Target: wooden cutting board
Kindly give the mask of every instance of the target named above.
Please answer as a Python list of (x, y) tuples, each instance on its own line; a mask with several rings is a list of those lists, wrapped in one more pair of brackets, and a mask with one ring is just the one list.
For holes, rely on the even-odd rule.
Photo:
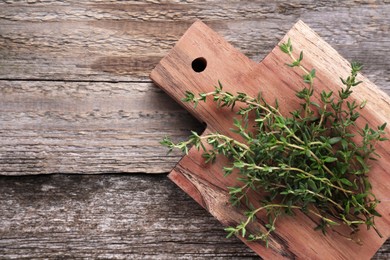
[[(295, 92), (303, 87), (302, 72), (298, 69), (292, 69), (284, 64), (291, 61), (288, 56), (280, 51), (277, 45), (261, 63), (254, 62), (235, 49), (220, 36), (199, 20), (191, 26), (166, 57), (164, 57), (151, 73), (151, 79), (202, 122), (208, 126), (203, 134), (217, 131), (231, 136), (232, 119), (236, 116), (234, 111), (224, 108), (217, 108), (214, 102), (200, 103), (196, 109), (190, 104), (181, 101), (187, 90), (197, 93), (213, 91), (219, 79), (226, 90), (233, 93), (240, 91), (255, 96), (260, 90), (268, 102), (278, 99), (283, 114), (299, 107)], [(344, 238), (335, 232), (329, 232), (325, 237), (321, 232), (313, 230), (317, 225), (312, 219), (298, 212), (296, 217), (284, 217), (278, 221), (276, 232), (272, 235), (268, 249), (260, 242), (248, 242), (240, 237), (248, 246), (265, 259), (291, 259), (295, 258), (306, 259), (370, 259), (390, 235), (390, 142), (383, 142), (378, 145), (377, 152), (383, 157), (372, 167), (371, 178), (374, 193), (382, 202), (377, 208), (383, 217), (376, 219), (376, 225), (385, 237), (379, 238), (375, 231), (362, 229), (358, 236), (364, 245), (359, 245)], [(243, 214), (245, 210), (230, 206), (227, 187), (237, 185), (234, 175), (227, 178), (223, 177), (222, 167), (225, 161), (221, 159), (214, 164), (205, 164), (200, 152), (193, 148), (175, 167), (168, 177), (205, 208), (225, 226), (235, 225), (245, 218)], [(316, 69), (315, 87), (317, 92), (324, 90), (332, 90), (336, 92), (342, 86), (339, 77), (345, 78), (350, 72), (350, 64), (303, 22), (299, 20), (280, 42), (286, 42), (290, 37), (297, 57), (302, 49), (304, 53), (303, 66)], [(390, 98), (377, 87), (363, 76), (359, 75), (359, 79), (365, 82), (355, 88), (353, 96), (358, 102), (369, 100), (358, 124), (364, 125), (367, 120), (372, 127), (390, 121)], [(264, 222), (261, 215), (251, 228), (260, 227)], [(390, 136), (389, 127), (386, 133)]]

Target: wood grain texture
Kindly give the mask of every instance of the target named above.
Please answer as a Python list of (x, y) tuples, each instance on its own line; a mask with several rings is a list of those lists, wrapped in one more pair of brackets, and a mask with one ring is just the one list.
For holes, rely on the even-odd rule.
[(0, 155), (0, 174), (7, 175), (41, 174), (54, 173), (84, 173), (88, 174), (121, 172), (126, 173), (146, 172), (151, 173), (167, 172), (176, 164), (181, 155), (178, 151), (167, 156), (167, 151), (159, 143), (166, 134), (178, 140), (183, 139), (189, 134), (189, 129), (202, 129), (199, 123), (160, 90), (149, 83), (67, 82), (17, 81), (0, 81), (0, 89), (3, 94), (0, 105), (1, 138)]
[[(299, 17), (349, 60), (359, 60), (365, 64), (364, 75), (390, 94), (390, 60), (385, 58), (384, 50), (390, 49), (389, 25), (390, 4), (386, 1), (286, 1), (162, 0), (129, 1), (109, 0), (82, 1), (30, 0), (5, 0), (0, 3), (0, 175), (11, 175), (53, 173), (99, 173), (168, 172), (180, 158), (179, 153), (165, 158), (165, 151), (157, 144), (158, 136), (168, 135), (180, 139), (193, 129), (202, 129), (202, 125), (196, 122), (183, 109), (173, 105), (173, 101), (150, 85), (148, 77), (151, 70), (168, 51), (196, 18), (202, 19), (248, 57), (256, 61), (262, 60)], [(202, 259), (211, 257), (233, 259), (254, 256), (239, 240), (224, 240), (225, 234), (215, 220), (162, 176), (55, 176), (0, 177), (1, 213), (0, 232), (0, 259), (62, 258), (120, 258)], [(174, 214), (169, 223), (163, 219), (143, 233), (144, 239), (140, 245), (136, 231), (130, 232), (136, 223), (153, 223), (157, 213), (147, 215), (146, 204), (158, 202), (152, 206), (164, 216)], [(106, 221), (121, 218), (132, 223), (103, 228), (93, 229)], [(375, 259), (390, 259), (389, 242), (378, 253)], [(130, 101), (133, 94), (143, 97), (144, 103), (140, 102), (123, 104), (115, 100)], [(144, 113), (139, 106), (156, 108), (159, 113)], [(138, 136), (136, 128), (138, 123), (150, 130)], [(93, 189), (96, 200), (85, 200)], [(183, 225), (183, 219), (188, 219), (196, 224)], [(85, 218), (71, 220), (77, 214)], [(168, 201), (165, 197), (166, 193), (173, 194)], [(57, 200), (55, 205), (50, 199), (50, 195)], [(111, 196), (116, 201), (105, 203)], [(147, 149), (141, 149), (149, 139)], [(142, 214), (130, 214), (138, 209)], [(101, 105), (99, 112), (92, 110)], [(112, 187), (105, 193), (105, 186)], [(125, 234), (121, 241), (118, 234)], [(139, 88), (146, 91), (140, 95)]]
[(390, 85), (390, 59), (383, 59), (383, 51), (389, 46), (390, 16), (390, 5), (382, 1), (291, 1), (287, 4), (283, 1), (237, 1), (211, 0), (209, 1), (89, 1), (26, 1), (1, 1), (0, 6), (0, 78), (9, 79), (89, 80), (111, 80), (115, 81), (146, 80), (153, 67), (167, 52), (196, 18), (202, 19), (252, 60), (259, 61), (269, 52), (297, 19), (302, 19), (345, 57), (350, 60), (358, 60), (366, 64), (366, 73), (373, 76), (374, 83), (386, 88)]
[[(270, 51), (299, 16), (303, 19), (346, 58), (363, 61), (367, 67), (364, 73), (384, 90), (390, 93), (389, 59), (383, 59), (383, 51), (389, 48), (389, 17), (390, 5), (380, 2), (332, 2), (298, 1), (288, 4), (276, 1), (248, 1), (244, 2), (232, 1), (169, 1), (129, 1), (125, 3), (117, 1), (2, 1), (0, 5), (0, 73), (0, 92), (2, 101), (6, 102), (8, 107), (0, 103), (0, 115), (3, 121), (18, 117), (18, 131), (8, 131), (9, 124), (1, 131), (7, 131), (6, 144), (0, 151), (0, 157), (8, 162), (0, 170), (0, 174), (30, 174), (68, 172), (87, 173), (118, 172), (146, 172), (144, 162), (150, 165), (150, 172), (167, 172), (180, 158), (179, 153), (166, 160), (164, 151), (157, 143), (159, 136), (170, 135), (176, 136), (175, 129), (181, 129), (187, 120), (191, 122), (184, 131), (203, 127), (184, 115), (183, 109), (173, 113), (169, 98), (162, 100), (151, 92), (144, 95), (145, 101), (123, 104), (124, 100), (130, 101), (133, 87), (137, 89), (140, 83), (149, 81), (146, 77), (157, 63), (170, 49), (196, 17), (202, 18), (215, 30), (251, 59), (259, 61)], [(107, 135), (104, 149), (96, 145), (95, 133), (90, 131), (86, 136), (76, 134), (87, 124), (99, 123), (99, 129), (110, 131), (118, 121), (125, 122), (126, 115), (122, 118), (121, 114), (133, 113), (147, 107), (155, 108), (157, 101), (160, 105), (158, 114), (136, 121), (143, 125), (157, 126), (159, 118), (170, 118), (159, 134), (151, 135), (153, 146), (148, 145), (148, 153), (138, 153), (144, 138), (139, 138), (129, 123), (127, 130), (121, 130), (121, 134), (128, 134), (128, 138), (141, 143), (135, 144), (136, 160), (127, 160), (125, 148), (118, 148), (118, 139), (112, 150), (109, 145), (110, 139), (117, 137)], [(106, 89), (114, 89), (121, 85), (122, 92), (112, 96), (112, 102), (101, 117), (90, 108), (100, 106), (104, 91), (99, 93), (99, 87), (103, 83)], [(63, 113), (68, 113), (68, 128), (75, 132), (55, 132), (53, 126), (58, 118), (60, 125), (64, 126), (64, 115), (57, 115), (41, 109), (54, 110), (64, 97), (73, 107), (63, 107)], [(70, 90), (53, 97), (50, 103), (45, 101), (47, 89), (55, 91), (62, 85)], [(51, 127), (45, 129), (46, 135), (53, 138), (39, 138), (24, 145), (25, 137), (41, 135), (43, 126), (51, 123)], [(73, 93), (79, 84), (97, 87), (97, 92), (88, 91)], [(90, 104), (86, 107), (71, 95), (88, 95)], [(81, 144), (78, 151), (64, 143), (70, 138)], [(15, 94), (10, 91), (14, 87), (22, 92), (18, 94), (19, 102), (12, 101)], [(49, 155), (53, 149), (53, 141), (59, 143), (54, 157)], [(29, 106), (20, 106), (21, 98), (27, 98)], [(25, 132), (21, 125), (24, 121), (29, 123), (29, 129)], [(88, 135), (94, 139), (89, 147)], [(30, 85), (34, 85), (30, 91), (26, 91)], [(119, 102), (114, 101), (121, 95)]]
[(0, 195), (2, 199), (0, 206), (0, 259), (68, 259), (72, 258), (95, 259), (201, 259), (208, 257), (228, 259), (242, 257), (255, 259), (255, 254), (236, 239), (227, 239), (218, 222), (164, 176), (126, 175), (48, 175), (46, 176), (14, 177), (0, 177)]
[[(163, 175), (158, 176), (138, 175), (62, 175), (51, 175), (12, 177), (0, 177), (0, 196), (3, 200), (0, 204), (0, 259), (57, 259), (61, 258), (108, 259), (259, 259), (254, 253), (236, 238), (226, 239), (221, 226), (215, 219)], [(374, 260), (388, 259), (390, 252), (384, 247), (375, 255)]]
[[(220, 79), (225, 91), (231, 93), (244, 92), (253, 97), (260, 93), (265, 100), (272, 104), (277, 98), (280, 105), (279, 111), (286, 116), (290, 111), (299, 109), (301, 101), (295, 97), (296, 92), (304, 87), (301, 71), (292, 69), (286, 65), (291, 59), (276, 46), (260, 63), (253, 62), (235, 49), (220, 36), (200, 21), (196, 21), (186, 32), (167, 56), (162, 59), (151, 74), (151, 79), (176, 100), (180, 102), (186, 91), (197, 93), (210, 93)], [(370, 259), (382, 245), (390, 235), (390, 209), (389, 204), (390, 190), (387, 185), (390, 178), (390, 142), (377, 143), (376, 151), (381, 159), (373, 165), (369, 176), (373, 187), (373, 193), (383, 202), (376, 208), (383, 217), (376, 220), (376, 227), (384, 232), (382, 239), (373, 231), (360, 230), (358, 236), (364, 246), (358, 245), (333, 232), (325, 236), (314, 230), (319, 220), (303, 214), (299, 214), (294, 218), (282, 218), (277, 229), (270, 237), (269, 247), (265, 248), (262, 242), (249, 242), (244, 238), (239, 237), (259, 255), (267, 259), (287, 259), (296, 258), (323, 259), (323, 255), (328, 254), (327, 259)], [(229, 208), (229, 188), (238, 185), (235, 179), (239, 176), (224, 179), (223, 164), (205, 164), (202, 158), (203, 151), (193, 148), (175, 167), (169, 177), (215, 217), (225, 226), (238, 226), (245, 218), (245, 208)], [(290, 39), (294, 45), (294, 56), (298, 56), (302, 49), (304, 53), (304, 66), (310, 70), (314, 67), (317, 71), (314, 89), (314, 97), (318, 97), (322, 91), (337, 93), (343, 86), (338, 75), (349, 75), (351, 65), (302, 21), (298, 21), (278, 45)], [(368, 100), (374, 101), (367, 104), (364, 110), (359, 111), (361, 116), (356, 125), (361, 129), (368, 123), (372, 129), (390, 120), (390, 97), (365, 78), (359, 75), (362, 82), (350, 97), (358, 103)], [(195, 107), (188, 102), (182, 105), (207, 126), (204, 136), (217, 132), (234, 138), (235, 134), (230, 131), (233, 121), (240, 108), (239, 104), (233, 109), (219, 107), (209, 99), (209, 102), (201, 102)], [(260, 211), (255, 219), (248, 228), (254, 232), (265, 230), (266, 216)], [(204, 69), (200, 73), (190, 65), (200, 57), (206, 61)], [(247, 197), (253, 205), (257, 205), (263, 199), (261, 195), (254, 193)], [(337, 232), (348, 234), (348, 230), (344, 230), (340, 227)], [(386, 135), (390, 135), (390, 130), (386, 129)], [(308, 239), (314, 242), (308, 244)]]

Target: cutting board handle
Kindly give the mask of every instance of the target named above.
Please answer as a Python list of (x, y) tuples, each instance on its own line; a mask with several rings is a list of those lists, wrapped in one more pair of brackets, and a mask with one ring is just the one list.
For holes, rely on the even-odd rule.
[(230, 86), (235, 86), (240, 83), (240, 79), (248, 72), (252, 72), (256, 63), (248, 58), (237, 50), (219, 35), (202, 22), (198, 20), (190, 27), (176, 44), (172, 50), (158, 64), (151, 73), (150, 78), (163, 89), (174, 99), (181, 104), (200, 121), (209, 125), (208, 119), (213, 118), (217, 121), (219, 125), (223, 125), (226, 120), (230, 121), (234, 113), (228, 113), (225, 117), (212, 111), (217, 111), (213, 102), (199, 103), (195, 110), (194, 104), (184, 103), (182, 101), (186, 91), (190, 91), (196, 94), (201, 93), (206, 93), (214, 90), (214, 86), (218, 85), (218, 80), (222, 81), (227, 90), (234, 89)]

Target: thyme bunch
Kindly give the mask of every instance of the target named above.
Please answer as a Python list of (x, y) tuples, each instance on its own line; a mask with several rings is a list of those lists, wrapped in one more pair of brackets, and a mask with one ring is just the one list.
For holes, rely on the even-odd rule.
[[(179, 149), (186, 153), (193, 144), (198, 150), (202, 149), (206, 163), (213, 163), (220, 154), (230, 159), (230, 164), (222, 168), (226, 176), (236, 172), (242, 185), (228, 188), (232, 205), (244, 204), (247, 209), (244, 219), (238, 225), (225, 228), (228, 233), (227, 237), (234, 235), (240, 235), (250, 240), (264, 240), (268, 246), (268, 238), (276, 228), (277, 220), (284, 215), (295, 215), (294, 211), (298, 210), (314, 218), (317, 223), (317, 228), (325, 234), (330, 229), (337, 225), (347, 225), (350, 229), (350, 234), (341, 234), (351, 240), (362, 224), (373, 229), (381, 236), (375, 225), (374, 217), (381, 217), (375, 209), (379, 201), (371, 191), (371, 185), (368, 178), (370, 167), (369, 160), (375, 160), (379, 156), (375, 151), (375, 143), (387, 140), (384, 136), (386, 123), (374, 129), (366, 125), (361, 130), (356, 123), (360, 116), (359, 110), (364, 108), (365, 102), (359, 104), (354, 100), (349, 100), (354, 88), (361, 83), (357, 78), (358, 73), (363, 67), (357, 63), (352, 63), (350, 75), (340, 80), (344, 86), (337, 93), (322, 91), (319, 95), (320, 104), (313, 101), (314, 89), (315, 69), (310, 70), (302, 65), (303, 51), (296, 59), (293, 54), (293, 48), (290, 39), (279, 48), (291, 58), (290, 67), (296, 67), (303, 71), (303, 80), (308, 84), (295, 95), (301, 102), (301, 108), (292, 112), (287, 116), (280, 114), (278, 100), (272, 105), (264, 99), (260, 93), (256, 98), (241, 92), (234, 94), (224, 91), (220, 81), (212, 92), (197, 94), (188, 91), (183, 101), (193, 103), (195, 107), (200, 102), (207, 102), (209, 96), (220, 107), (234, 108), (239, 103), (238, 118), (233, 119), (233, 132), (241, 136), (239, 140), (217, 133), (200, 136), (194, 131), (186, 142), (173, 143), (169, 138), (164, 138), (161, 144), (171, 149)], [(249, 225), (261, 211), (269, 218), (264, 230), (252, 230)], [(249, 199), (251, 190), (263, 192), (266, 196), (254, 206)]]

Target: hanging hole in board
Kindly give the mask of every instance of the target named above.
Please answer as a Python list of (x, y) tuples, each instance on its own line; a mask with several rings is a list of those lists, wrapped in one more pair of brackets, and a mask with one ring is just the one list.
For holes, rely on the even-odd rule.
[(191, 65), (193, 70), (198, 73), (199, 73), (205, 70), (207, 66), (207, 62), (205, 58), (201, 57), (197, 58), (193, 60)]

